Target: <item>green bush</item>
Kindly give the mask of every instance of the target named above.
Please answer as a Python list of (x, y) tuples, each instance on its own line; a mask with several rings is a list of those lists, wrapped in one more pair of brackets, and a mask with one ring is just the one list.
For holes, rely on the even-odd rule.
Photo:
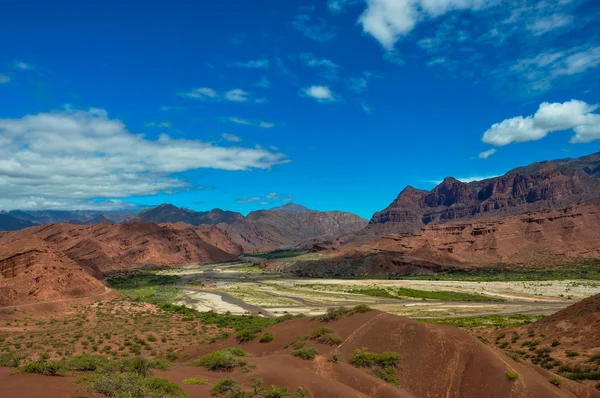
[(268, 332), (265, 332), (259, 341), (261, 343), (267, 343), (273, 341), (275, 337), (272, 333)]
[(554, 377), (552, 378), (550, 378), (549, 381), (550, 383), (558, 387), (562, 384), (562, 380), (558, 378)]
[(328, 361), (331, 362), (338, 363), (341, 359), (341, 354), (337, 353), (334, 353), (328, 357)]
[(334, 334), (328, 334), (321, 336), (316, 340), (320, 343), (330, 345), (332, 346), (341, 344), (343, 340), (338, 336)]
[(236, 335), (238, 342), (242, 343), (250, 341), (257, 337), (257, 336), (260, 331), (259, 329), (251, 328), (246, 328), (238, 331), (237, 331)]
[(322, 336), (333, 332), (332, 330), (326, 327), (319, 327), (312, 332), (310, 336), (311, 339), (315, 339)]
[(399, 387), (401, 383), (397, 376), (396, 369), (391, 366), (385, 366), (383, 367), (377, 367), (372, 370), (372, 374), (381, 379), (397, 387)]
[[(238, 394), (242, 392), (238, 382), (234, 378), (230, 377), (226, 377), (221, 379), (215, 384), (211, 390), (211, 395), (222, 395), (226, 394), (229, 396), (236, 396), (233, 394)], [(243, 396), (242, 394), (238, 396)]]
[(168, 380), (163, 378), (153, 377), (154, 378), (145, 379), (143, 382), (143, 390), (146, 396), (150, 398), (172, 398), (185, 397), (187, 396), (184, 390), (179, 385)]
[(574, 357), (579, 356), (579, 353), (575, 351), (570, 350), (566, 350), (565, 352), (567, 357)]
[(519, 379), (520, 377), (520, 375), (515, 371), (507, 368), (506, 373), (507, 378), (511, 381), (515, 381)]
[(19, 367), (22, 361), (28, 357), (23, 353), (14, 351), (3, 354), (0, 354), (0, 367)]
[(356, 349), (350, 356), (349, 361), (353, 366), (367, 368), (375, 366), (390, 366), (394, 367), (397, 366), (401, 359), (401, 355), (396, 353), (390, 352), (386, 352), (379, 354), (371, 353), (365, 347), (360, 349)]
[(372, 310), (368, 305), (363, 304), (355, 306), (351, 309), (351, 313), (363, 313), (368, 312)]
[(289, 397), (288, 389), (284, 387), (274, 386), (275, 385), (271, 386), (271, 387), (263, 389), (260, 391), (260, 395), (264, 398), (280, 398)]
[(292, 351), (292, 355), (301, 358), (305, 360), (311, 360), (313, 359), (319, 354), (317, 350), (313, 348), (301, 348)]
[(46, 376), (58, 376), (63, 375), (65, 370), (65, 366), (63, 362), (59, 361), (33, 361), (20, 366), (20, 371), (24, 373), (31, 373), (38, 374)]
[(347, 308), (343, 307), (339, 307), (335, 308), (328, 308), (325, 314), (322, 315), (318, 317), (319, 320), (323, 322), (327, 322), (334, 321), (340, 318), (344, 315), (350, 313), (348, 312), (352, 311)]
[(183, 384), (190, 385), (209, 385), (208, 380), (201, 378), (189, 378), (189, 379), (182, 380)]
[(213, 371), (230, 371), (237, 367), (242, 367), (248, 364), (245, 359), (241, 359), (238, 357), (243, 357), (249, 355), (245, 351), (238, 348), (225, 348), (227, 349), (220, 350), (204, 356), (193, 362), (192, 365), (204, 367)]

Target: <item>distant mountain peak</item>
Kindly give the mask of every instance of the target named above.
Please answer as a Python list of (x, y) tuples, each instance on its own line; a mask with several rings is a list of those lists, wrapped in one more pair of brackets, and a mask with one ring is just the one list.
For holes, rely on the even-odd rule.
[(312, 210), (304, 206), (298, 204), (292, 203), (287, 203), (287, 204), (280, 206), (275, 207), (270, 209), (270, 211), (276, 211), (284, 213), (303, 213), (314, 212), (314, 210)]

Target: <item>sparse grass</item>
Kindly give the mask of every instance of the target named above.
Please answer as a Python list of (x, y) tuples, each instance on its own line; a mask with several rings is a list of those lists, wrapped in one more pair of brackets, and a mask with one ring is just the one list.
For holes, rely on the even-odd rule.
[(562, 384), (562, 380), (558, 378), (554, 377), (549, 379), (549, 382), (557, 387), (558, 387)]
[(182, 381), (183, 384), (190, 385), (207, 385), (209, 384), (208, 380), (207, 380), (203, 378), (190, 378)]

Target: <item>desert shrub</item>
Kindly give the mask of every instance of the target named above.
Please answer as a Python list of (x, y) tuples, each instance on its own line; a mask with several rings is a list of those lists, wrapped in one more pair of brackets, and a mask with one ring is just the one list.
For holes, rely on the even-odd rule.
[(204, 356), (193, 362), (192, 365), (197, 366), (201, 366), (213, 371), (230, 371), (237, 367), (242, 367), (247, 365), (247, 360), (239, 358), (249, 355), (245, 351), (238, 348), (225, 348), (227, 349), (220, 350)]
[(187, 396), (184, 390), (179, 385), (168, 380), (163, 378), (153, 377), (154, 378), (145, 379), (143, 382), (143, 390), (146, 396), (150, 398), (170, 398), (185, 397)]
[(190, 378), (188, 379), (182, 380), (183, 384), (190, 385), (207, 385), (209, 384), (207, 380), (202, 378)]
[(341, 344), (343, 340), (338, 336), (334, 334), (328, 334), (321, 336), (316, 340), (320, 343), (330, 345), (337, 345)]
[(349, 361), (353, 366), (367, 368), (375, 366), (379, 366), (383, 367), (388, 366), (396, 367), (402, 358), (400, 354), (395, 353), (391, 352), (386, 352), (379, 354), (377, 354), (370, 352), (365, 348), (361, 348), (354, 351), (350, 356)]
[(383, 367), (376, 367), (370, 372), (377, 377), (397, 387), (401, 384), (396, 372), (395, 368), (391, 366), (387, 366)]
[(579, 356), (579, 353), (575, 351), (570, 350), (566, 350), (565, 352), (567, 357), (574, 357)]
[(211, 390), (211, 394), (216, 396), (221, 395), (226, 395), (229, 397), (242, 397), (243, 395), (241, 388), (238, 382), (234, 378), (230, 377), (226, 377), (221, 379), (215, 384)]
[(549, 381), (550, 383), (558, 387), (562, 384), (562, 380), (558, 378), (554, 377), (552, 378), (550, 378)]
[(281, 387), (272, 385), (272, 386), (261, 390), (260, 395), (264, 398), (280, 398), (289, 397), (288, 389), (284, 387)]
[(363, 304), (355, 306), (351, 309), (351, 313), (363, 313), (368, 312), (372, 310), (368, 305)]
[(258, 342), (263, 343), (267, 343), (273, 341), (275, 337), (272, 333), (268, 332), (265, 332)]
[(328, 361), (331, 362), (337, 363), (338, 362), (341, 360), (341, 354), (337, 353), (333, 353), (335, 354), (331, 354), (328, 358)]
[(301, 348), (292, 351), (292, 355), (301, 358), (305, 360), (311, 360), (313, 359), (319, 354), (317, 350), (313, 348)]
[(257, 337), (258, 333), (262, 330), (254, 328), (245, 328), (238, 331), (237, 330), (236, 336), (237, 340), (241, 343), (250, 341)]
[(560, 341), (558, 339), (554, 339), (551, 344), (552, 347), (558, 347), (556, 346), (560, 345)]
[(509, 369), (507, 369), (505, 373), (509, 381), (515, 381), (517, 380), (521, 377), (520, 376), (516, 371)]
[(352, 311), (345, 307), (339, 307), (335, 308), (328, 308), (325, 314), (322, 315), (318, 317), (319, 320), (323, 322), (327, 322), (334, 321), (340, 318), (344, 315), (350, 313), (348, 312)]
[(45, 361), (41, 360), (39, 361), (33, 361), (25, 364), (20, 367), (20, 371), (24, 373), (33, 373), (42, 375), (47, 376), (58, 376), (63, 375), (65, 370), (65, 364), (61, 361)]
[(144, 378), (137, 374), (133, 373), (118, 373), (114, 374), (106, 373), (92, 373), (84, 375), (77, 380), (78, 384), (83, 385), (89, 392), (102, 394), (110, 398), (114, 397), (118, 398), (122, 397), (141, 398), (144, 396), (143, 382)]
[(319, 327), (312, 332), (310, 336), (311, 339), (315, 339), (322, 336), (333, 332), (332, 330), (326, 327)]

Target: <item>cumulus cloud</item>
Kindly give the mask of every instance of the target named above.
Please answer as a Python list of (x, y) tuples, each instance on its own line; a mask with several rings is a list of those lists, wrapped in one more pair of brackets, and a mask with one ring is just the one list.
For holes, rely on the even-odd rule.
[(105, 110), (92, 108), (88, 110), (68, 110), (35, 114), (13, 119), (0, 119), (0, 191), (4, 200), (17, 202), (31, 198), (61, 201), (86, 200), (93, 198), (123, 198), (136, 195), (150, 195), (158, 193), (190, 188), (190, 183), (174, 174), (204, 168), (209, 168), (233, 171), (239, 170), (264, 169), (289, 161), (286, 155), (261, 148), (223, 147), (198, 140), (172, 138), (165, 134), (154, 140), (130, 133), (121, 121), (109, 118)]
[(543, 138), (553, 131), (573, 130), (575, 134), (570, 138), (570, 143), (587, 143), (600, 138), (600, 114), (591, 113), (597, 109), (599, 105), (591, 105), (575, 99), (562, 103), (542, 103), (535, 114), (526, 117), (520, 116), (514, 117), (492, 125), (483, 135), (482, 142), (496, 146), (503, 146), (515, 142), (522, 142), (538, 140)]
[(266, 101), (265, 99), (253, 99), (249, 93), (242, 89), (237, 88), (226, 91), (220, 92), (214, 89), (207, 87), (200, 88), (196, 88), (186, 92), (180, 92), (179, 95), (183, 97), (199, 100), (221, 102), (219, 101), (236, 102), (240, 103), (243, 102), (251, 102), (262, 103)]
[(336, 32), (331, 28), (326, 20), (322, 18), (313, 18), (307, 14), (299, 14), (294, 19), (293, 24), (294, 28), (301, 32), (307, 37), (313, 40), (321, 42), (326, 42), (331, 40), (337, 36)]
[(311, 53), (302, 53), (300, 56), (300, 60), (307, 66), (311, 68), (320, 70), (325, 78), (332, 80), (337, 78), (337, 74), (339, 69), (339, 65), (328, 59), (324, 58), (318, 58)]
[(497, 149), (493, 148), (492, 149), (479, 153), (478, 158), (482, 159), (486, 159), (491, 156), (494, 155), (497, 151)]
[(434, 18), (454, 10), (477, 10), (498, 2), (493, 0), (367, 0), (367, 8), (359, 18), (359, 22), (362, 26), (364, 32), (374, 37), (388, 51), (392, 50), (399, 39), (412, 31), (419, 22), (428, 18)]
[(313, 98), (319, 102), (331, 102), (335, 101), (335, 97), (332, 91), (326, 86), (309, 86), (311, 87), (306, 87), (301, 90), (301, 93), (306, 96)]
[(262, 59), (258, 60), (253, 60), (245, 62), (236, 62), (230, 65), (232, 66), (244, 68), (259, 68), (257, 69), (264, 68), (268, 68), (270, 64), (269, 60), (265, 59)]

